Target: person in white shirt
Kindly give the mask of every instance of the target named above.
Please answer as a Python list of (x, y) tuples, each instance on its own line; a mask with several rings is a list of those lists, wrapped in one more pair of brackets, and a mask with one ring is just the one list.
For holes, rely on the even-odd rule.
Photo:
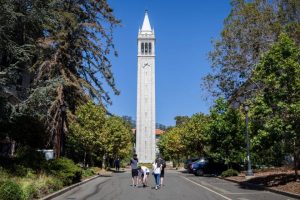
[(162, 167), (161, 164), (158, 159), (156, 159), (153, 164), (153, 173), (155, 180), (155, 185), (156, 183), (155, 189), (157, 190), (160, 186), (160, 176)]
[(139, 173), (139, 179), (140, 181), (143, 185), (143, 187), (147, 187), (148, 179), (148, 177), (150, 173), (149, 167), (148, 169), (146, 166), (140, 166), (142, 167), (138, 167)]

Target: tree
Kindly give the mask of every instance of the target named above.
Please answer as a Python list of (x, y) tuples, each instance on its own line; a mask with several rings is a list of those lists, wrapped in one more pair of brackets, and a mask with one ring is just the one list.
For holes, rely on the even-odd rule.
[(244, 122), (240, 112), (229, 107), (229, 106), (225, 99), (220, 98), (215, 101), (215, 105), (211, 108), (210, 113), (210, 118), (211, 118), (209, 126), (209, 137), (210, 155), (219, 159), (225, 159), (225, 162), (229, 164), (235, 162), (240, 163), (242, 159), (245, 155), (245, 146), (246, 146), (245, 142), (244, 131), (245, 131)]
[(176, 125), (177, 126), (178, 126), (185, 123), (189, 120), (189, 117), (187, 116), (177, 116), (175, 117)]
[(195, 155), (199, 157), (203, 156), (207, 153), (204, 151), (208, 150), (205, 148), (207, 145), (208, 137), (207, 133), (208, 131), (209, 117), (201, 113), (197, 114), (195, 114), (187, 121), (183, 124), (182, 123), (182, 128), (183, 130), (180, 137), (183, 145), (184, 145), (185, 149), (185, 154), (191, 155)]
[(182, 128), (178, 127), (174, 127), (169, 129), (161, 136), (161, 137), (157, 145), (158, 145), (160, 153), (162, 154), (164, 158), (170, 158), (176, 160), (179, 165), (180, 156), (184, 154), (184, 146), (181, 141)]
[(224, 21), (224, 27), (221, 33), (220, 39), (213, 41), (214, 48), (209, 54), (209, 58), (211, 62), (213, 72), (204, 77), (203, 85), (209, 92), (215, 96), (222, 96), (229, 99), (243, 84), (255, 84), (254, 80), (251, 79), (254, 68), (259, 63), (261, 54), (265, 53), (276, 41), (281, 31), (285, 31), (300, 45), (299, 33), (300, 29), (300, 20), (299, 15), (300, 5), (298, 0), (278, 0), (274, 1), (258, 0), (252, 0), (248, 1), (242, 0), (232, 0), (231, 3), (232, 8), (230, 13)]
[(104, 147), (105, 155), (110, 158), (115, 158), (119, 157), (122, 158), (126, 157), (132, 153), (133, 144), (132, 143), (132, 133), (131, 128), (121, 117), (113, 116), (108, 116), (106, 120), (104, 127), (103, 136), (101, 137), (106, 138), (106, 139), (104, 143)]
[(76, 112), (76, 121), (70, 124), (70, 132), (68, 136), (68, 140), (74, 144), (75, 148), (79, 148), (81, 147), (84, 151), (84, 155), (82, 155), (83, 163), (86, 164), (86, 158), (91, 156), (93, 152), (101, 152), (103, 156), (106, 150), (105, 145), (107, 138), (104, 137), (103, 133), (103, 129), (105, 125), (105, 112), (102, 106), (96, 105), (90, 101), (87, 104), (80, 107), (78, 109)]
[(268, 116), (272, 119), (271, 125), (274, 127), (271, 129), (278, 133), (278, 129), (280, 130), (282, 139), (283, 139), (287, 153), (293, 153), (294, 158), (295, 173), (297, 177), (297, 169), (300, 151), (300, 128), (299, 124), (300, 116), (300, 50), (294, 42), (283, 32), (279, 37), (279, 39), (263, 57), (261, 61), (255, 70), (254, 75), (256, 81), (261, 82), (260, 94), (266, 108), (270, 110), (272, 114)]
[(55, 136), (59, 135), (58, 130), (62, 130), (61, 125), (61, 114), (60, 107), (63, 103), (67, 103), (71, 114), (75, 112), (77, 106), (81, 105), (90, 99), (92, 99), (102, 104), (111, 103), (109, 96), (103, 85), (105, 83), (113, 90), (115, 94), (119, 93), (115, 86), (114, 79), (111, 69), (111, 65), (108, 56), (114, 48), (112, 41), (112, 29), (120, 23), (114, 16), (112, 10), (106, 1), (95, 1), (91, 0), (85, 1), (59, 1), (53, 0), (48, 3), (49, 21), (45, 22), (44, 33), (44, 37), (36, 41), (39, 47), (39, 58), (32, 67), (34, 71), (34, 77), (33, 88), (38, 88), (45, 87), (45, 80), (55, 82), (54, 87), (56, 91), (53, 101), (47, 112), (51, 116), (47, 118), (48, 131)]
[[(112, 32), (114, 27), (119, 25), (120, 21), (114, 17), (112, 9), (106, 1), (95, 1), (91, 0), (85, 1), (30, 0), (19, 1), (1, 0), (0, 5), (0, 30), (0, 96), (5, 98), (15, 112), (11, 112), (9, 118), (13, 118), (25, 114), (29, 110), (34, 110), (47, 129), (45, 136), (48, 140), (48, 146), (52, 145), (53, 138), (57, 138), (63, 128), (67, 133), (68, 126), (61, 128), (62, 122), (60, 106), (65, 103), (68, 105), (68, 111), (69, 120), (73, 119), (76, 108), (91, 99), (104, 105), (111, 103), (107, 88), (111, 88), (115, 94), (120, 94), (116, 88), (110, 62), (108, 58), (112, 51), (116, 55), (114, 48)], [(13, 104), (8, 101), (12, 95), (16, 101)], [(7, 105), (1, 104), (0, 106), (7, 107)], [(7, 120), (2, 123), (11, 123)]]

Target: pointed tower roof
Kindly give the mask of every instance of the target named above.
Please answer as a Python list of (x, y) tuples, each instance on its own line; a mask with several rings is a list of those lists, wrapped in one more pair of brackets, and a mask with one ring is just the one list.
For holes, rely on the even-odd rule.
[(141, 31), (151, 31), (151, 28), (148, 15), (148, 11), (146, 9), (145, 14), (145, 15)]

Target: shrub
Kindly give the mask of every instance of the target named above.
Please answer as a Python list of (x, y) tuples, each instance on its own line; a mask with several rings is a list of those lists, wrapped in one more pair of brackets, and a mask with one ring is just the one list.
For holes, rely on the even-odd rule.
[(225, 170), (227, 171), (222, 172), (221, 177), (237, 176), (238, 176), (239, 172), (236, 170), (229, 168), (231, 169)]
[(21, 186), (23, 193), (23, 199), (32, 199), (37, 198), (38, 188), (36, 188), (34, 182), (33, 184), (31, 180), (30, 182), (22, 183), (21, 182)]
[(34, 171), (30, 168), (25, 167), (22, 165), (15, 165), (13, 166), (14, 174), (15, 175), (21, 177), (33, 178), (34, 176)]
[(28, 168), (32, 168), (34, 170), (40, 170), (45, 166), (46, 162), (46, 160), (42, 152), (39, 152), (29, 147), (23, 147), (19, 149), (18, 148), (16, 155), (16, 161), (18, 165), (21, 165)]
[(1, 179), (0, 182), (5, 180), (9, 178), (9, 176), (8, 172), (4, 169), (0, 167), (0, 175)]
[(56, 176), (62, 180), (63, 181), (63, 185), (69, 185), (80, 181), (81, 180), (82, 172), (81, 168), (75, 164), (72, 160), (65, 158), (61, 158), (57, 159), (49, 161), (49, 164), (48, 169), (50, 173)]
[(7, 180), (7, 181), (2, 182), (0, 186), (0, 200), (22, 200), (23, 198), (23, 193), (21, 188), (20, 185), (15, 182), (11, 180)]
[(90, 169), (83, 170), (82, 173), (82, 177), (88, 177), (96, 174), (96, 172), (92, 169), (88, 168)]
[(47, 193), (51, 193), (58, 190), (62, 189), (64, 185), (63, 184), (62, 180), (59, 179), (55, 177), (50, 177), (47, 179), (45, 184), (46, 184), (48, 188), (47, 189)]

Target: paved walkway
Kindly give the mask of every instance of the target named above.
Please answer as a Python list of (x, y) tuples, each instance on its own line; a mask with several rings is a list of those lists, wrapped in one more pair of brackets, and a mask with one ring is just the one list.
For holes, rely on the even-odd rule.
[[(114, 200), (191, 200), (227, 200), (231, 199), (242, 200), (292, 200), (292, 198), (287, 197), (266, 191), (260, 190), (255, 190), (247, 188), (241, 188), (238, 184), (230, 182), (213, 177), (196, 177), (192, 175), (171, 170), (166, 172), (166, 179), (165, 183), (166, 185), (159, 190), (156, 190), (152, 187), (143, 188), (142, 186), (135, 188), (131, 186), (131, 182), (130, 173), (127, 171), (123, 173), (114, 173), (112, 177), (100, 177), (85, 184), (71, 190), (60, 196), (55, 198), (55, 200)], [(154, 179), (150, 174), (150, 185), (154, 187)]]

